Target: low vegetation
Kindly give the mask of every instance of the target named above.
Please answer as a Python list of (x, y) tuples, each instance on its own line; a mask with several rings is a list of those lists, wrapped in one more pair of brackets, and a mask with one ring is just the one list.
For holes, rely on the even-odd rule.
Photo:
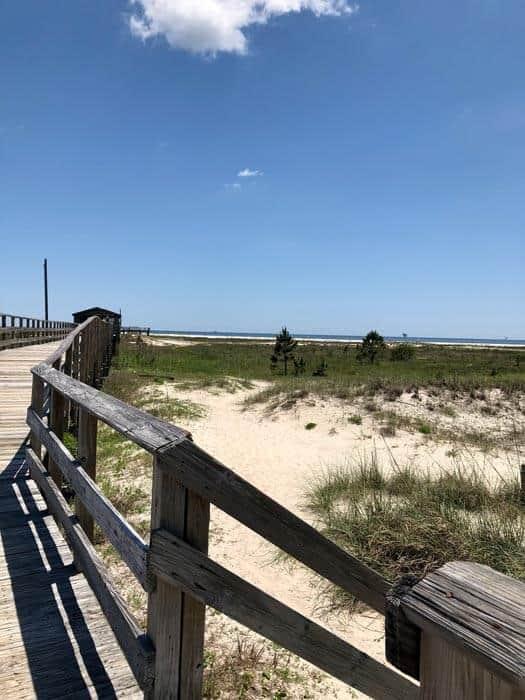
[[(358, 393), (365, 394), (412, 391), (425, 387), (434, 387), (455, 392), (481, 392), (500, 387), (506, 394), (524, 392), (525, 385), (525, 351), (518, 349), (483, 348), (437, 345), (420, 345), (411, 358), (406, 357), (401, 361), (391, 359), (386, 352), (374, 357), (374, 363), (360, 361), (359, 344), (302, 342), (294, 349), (304, 362), (306, 371), (297, 375), (288, 371), (294, 362), (287, 361), (287, 377), (283, 372), (284, 361), (280, 363), (281, 370), (277, 373), (270, 362), (274, 344), (261, 342), (211, 340), (183, 346), (161, 347), (124, 338), (115, 364), (116, 368), (130, 373), (125, 380), (132, 386), (132, 382), (173, 380), (212, 387), (219, 382), (230, 383), (234, 377), (248, 383), (258, 380), (265, 380), (272, 383), (273, 393), (302, 389), (325, 396), (348, 398)], [(318, 367), (324, 367), (324, 376), (311, 376)]]
[[(276, 353), (273, 343), (210, 341), (172, 347), (160, 347), (124, 338), (104, 391), (167, 420), (181, 423), (206, 417), (205, 407), (184, 397), (186, 391), (232, 392), (256, 388), (258, 380), (266, 383), (243, 397), (246, 406), (262, 402), (269, 411), (295, 409), (302, 402), (310, 412), (301, 423), (312, 441), (324, 431), (322, 415), (315, 415), (316, 404), (321, 412), (325, 398), (342, 400), (341, 420), (354, 435), (377, 433), (391, 445), (404, 429), (413, 433), (418, 446), (432, 444), (439, 439), (451, 442), (450, 458), (454, 458), (459, 432), (457, 414), (471, 405), (486, 422), (510, 405), (522, 413), (525, 375), (519, 360), (522, 350), (400, 345), (389, 348), (379, 344), (373, 358), (364, 356), (358, 345), (335, 343), (297, 343), (291, 336), (281, 342), (294, 352)], [(312, 519), (326, 536), (392, 581), (406, 572), (422, 576), (451, 559), (473, 559), (525, 581), (525, 525), (517, 481), (489, 483), (474, 469), (456, 469), (433, 476), (398, 466), (387, 474), (373, 457), (357, 466), (330, 470), (309, 486), (304, 500)], [(218, 614), (210, 613), (207, 628), (204, 697), (260, 698), (320, 697), (323, 677), (303, 668), (294, 656), (257, 637), (248, 637)], [(151, 457), (108, 428), (100, 426), (98, 442), (98, 477), (102, 489), (143, 536), (149, 533)], [(145, 617), (145, 594), (131, 579), (111, 547), (98, 533), (98, 547), (124, 596), (141, 623)], [(511, 435), (506, 423), (496, 437), (483, 431), (462, 434), (464, 441), (483, 449), (508, 441), (523, 444), (522, 420)], [(336, 613), (356, 610), (357, 602), (339, 589), (325, 583), (323, 606)], [(400, 412), (410, 402), (409, 413)]]
[[(407, 573), (423, 576), (447, 562), (455, 560), (471, 560), (488, 565), (508, 575), (525, 581), (525, 512), (520, 504), (519, 480), (509, 481), (499, 480), (491, 486), (485, 476), (475, 469), (457, 468), (434, 476), (407, 468), (398, 468), (387, 474), (373, 457), (358, 465), (330, 470), (309, 487), (305, 495), (306, 505), (323, 534), (392, 581)], [(325, 602), (330, 610), (353, 610), (356, 604), (350, 595), (330, 585), (325, 591)]]
[[(231, 626), (219, 615), (212, 612), (212, 616), (208, 621), (209, 630), (207, 634), (204, 667), (204, 678), (203, 697), (212, 699), (223, 698), (231, 698), (247, 700), (256, 700), (263, 697), (278, 700), (289, 698), (310, 698), (324, 695), (323, 674), (306, 668), (294, 655), (282, 648), (266, 640), (262, 640), (249, 633), (235, 630), (233, 643), (225, 644), (224, 639), (231, 635)], [(227, 623), (228, 629), (222, 629)]]

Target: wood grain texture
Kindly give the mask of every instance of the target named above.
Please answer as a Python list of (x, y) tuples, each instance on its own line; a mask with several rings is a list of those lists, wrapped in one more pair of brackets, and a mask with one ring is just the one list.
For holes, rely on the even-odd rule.
[(324, 537), (319, 532), (195, 445), (189, 440), (185, 440), (174, 446), (159, 450), (161, 468), (170, 472), (187, 487), (212, 503), (321, 575), (352, 594), (384, 615), (386, 593), (391, 585), (383, 577)]
[(140, 446), (153, 453), (163, 447), (180, 442), (190, 436), (189, 432), (155, 417), (61, 373), (45, 364), (40, 364), (32, 369), (33, 373), (69, 399)]
[[(18, 478), (25, 470), (25, 457), (24, 446), (27, 439), (29, 430), (25, 422), (27, 409), (31, 402), (32, 388), (32, 381), (31, 368), (36, 364), (42, 361), (58, 344), (54, 343), (23, 347), (18, 349), (4, 350), (0, 352), (0, 480)], [(42, 407), (45, 396), (41, 394), (38, 399)]]
[(28, 346), (0, 352), (0, 692), (5, 699), (30, 700), (37, 698), (141, 698), (142, 693), (111, 629), (85, 577), (74, 569), (70, 550), (52, 517), (35, 483), (29, 477), (25, 452), (28, 430), (25, 420), (27, 408), (31, 401), (32, 379), (30, 368), (44, 359), (57, 344)]
[[(49, 423), (50, 427), (59, 440), (62, 440), (64, 432), (65, 406), (65, 402), (64, 398), (59, 392), (52, 390), (50, 400), (51, 398), (49, 418)], [(48, 469), (57, 486), (61, 487), (63, 482), (62, 477), (62, 473), (52, 454), (48, 451)], [(40, 439), (38, 435), (36, 436)]]
[(525, 583), (516, 580), (499, 573), (486, 566), (469, 562), (452, 562), (431, 573), (411, 589), (402, 601), (402, 608), (408, 620), (420, 628), (428, 648), (429, 636), (440, 639), (468, 658), (472, 664), (492, 675), (498, 680), (525, 691)]
[[(96, 463), (97, 441), (97, 427), (98, 423), (96, 417), (80, 409), (78, 419), (78, 426), (77, 447), (78, 459), (81, 463), (86, 474), (96, 483)], [(94, 521), (92, 516), (83, 503), (82, 498), (76, 497), (75, 502), (75, 511), (78, 517), (79, 521), (89, 540), (94, 542)]]
[(153, 659), (154, 655), (152, 646), (129, 611), (124, 601), (116, 589), (107, 573), (105, 565), (89, 541), (50, 475), (32, 450), (27, 450), (31, 474), (45, 496), (52, 512), (64, 529), (76, 559), (90, 584), (105, 615), (133, 671), (138, 683), (143, 687), (148, 687), (152, 680)]
[[(182, 636), (183, 594), (180, 588), (172, 586), (169, 582), (152, 577), (154, 581), (148, 599), (148, 615), (147, 630), (156, 650), (154, 685), (149, 697), (156, 700), (179, 700)], [(160, 470), (155, 459), (153, 467), (151, 522), (151, 529), (166, 527), (182, 536), (184, 534), (186, 491), (176, 479)]]
[(216, 563), (200, 552), (166, 530), (161, 529), (152, 533), (150, 549), (150, 566), (157, 576), (178, 585), (203, 602), (305, 659), (335, 677), (375, 698), (417, 698), (419, 693), (417, 686), (397, 673), (298, 613)]
[[(205, 627), (205, 604), (200, 600), (183, 592), (182, 627), (180, 697), (189, 700), (200, 700), (202, 693)], [(186, 489), (185, 520), (184, 541), (205, 555), (208, 551), (209, 535), (210, 503), (193, 492)]]
[(58, 346), (45, 359), (46, 364), (53, 365), (55, 361), (63, 356), (69, 348), (71, 348), (76, 338), (94, 321), (94, 317), (91, 317), (84, 322), (80, 324), (73, 329), (68, 331), (67, 335)]
[(146, 587), (146, 566), (147, 546), (138, 534), (106, 497), (85, 471), (81, 463), (73, 457), (52, 431), (46, 426), (42, 420), (32, 409), (28, 409), (28, 424), (41, 442), (47, 448), (50, 458), (73, 487), (77, 498), (81, 500), (85, 507), (143, 587)]
[(421, 685), (421, 700), (525, 700), (525, 691), (504, 681), (488, 671), (475, 661), (470, 656), (441, 638), (423, 632), (421, 643), (421, 663), (420, 667)]

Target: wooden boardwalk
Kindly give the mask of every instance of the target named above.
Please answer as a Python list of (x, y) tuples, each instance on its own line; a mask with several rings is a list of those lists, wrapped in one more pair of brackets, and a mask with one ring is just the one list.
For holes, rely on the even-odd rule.
[(28, 478), (24, 452), (28, 429), (25, 423), (27, 409), (31, 399), (31, 368), (52, 352), (58, 343), (0, 351), (0, 696), (5, 699), (46, 698), (140, 698), (142, 694), (101, 609), (84, 576), (76, 570), (70, 550), (33, 481)]

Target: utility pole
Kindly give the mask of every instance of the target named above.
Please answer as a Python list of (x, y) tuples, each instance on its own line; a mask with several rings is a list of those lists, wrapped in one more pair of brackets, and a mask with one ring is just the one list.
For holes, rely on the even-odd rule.
[(48, 305), (48, 286), (47, 263), (47, 257), (44, 260), (44, 289), (45, 311), (45, 320), (47, 321), (49, 320)]

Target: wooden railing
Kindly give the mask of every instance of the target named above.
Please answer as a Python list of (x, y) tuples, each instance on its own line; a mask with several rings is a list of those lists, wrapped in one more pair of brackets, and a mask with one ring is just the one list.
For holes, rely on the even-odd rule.
[[(77, 562), (88, 579), (141, 687), (148, 697), (185, 699), (201, 697), (205, 611), (206, 604), (289, 650), (351, 686), (375, 698), (497, 698), (488, 688), (523, 688), (524, 634), (523, 610), (518, 615), (517, 633), (513, 632), (501, 598), (508, 578), (472, 572), (474, 582), (485, 588), (492, 607), (490, 622), (500, 627), (495, 637), (500, 650), (507, 640), (513, 651), (512, 663), (494, 659), (493, 644), (487, 642), (486, 624), (473, 632), (468, 623), (480, 597), (472, 589), (460, 596), (462, 583), (455, 582), (453, 608), (447, 587), (453, 587), (454, 565), (442, 592), (432, 601), (433, 578), (404, 582), (394, 587), (374, 571), (324, 537), (320, 533), (195, 445), (188, 432), (95, 389), (105, 371), (109, 332), (100, 319), (91, 319), (75, 329), (46, 362), (33, 368), (33, 398), (27, 415), (32, 437), (28, 455), (32, 475), (67, 535)], [(423, 679), (421, 687), (395, 669), (381, 663), (213, 561), (207, 554), (210, 502), (304, 564), (387, 617), (387, 657), (407, 674)], [(96, 431), (100, 420), (153, 455), (151, 534), (147, 544), (105, 497), (96, 483)], [(94, 520), (148, 594), (147, 629), (141, 630), (110, 579), (92, 544)], [(468, 678), (479, 677), (484, 694), (458, 694), (443, 678), (457, 679), (458, 662), (452, 651), (458, 646), (469, 661)], [(61, 440), (66, 421), (78, 425), (78, 456), (72, 456)], [(76, 493), (76, 518), (59, 490), (64, 477)], [(512, 580), (513, 600), (525, 591), (524, 585)], [(440, 648), (440, 658), (432, 665), (434, 649)], [(45, 393), (51, 394), (47, 420)]]
[(143, 334), (149, 336), (151, 331), (150, 327), (126, 326), (121, 327), (121, 334), (132, 334), (140, 336)]
[(52, 321), (4, 313), (0, 313), (0, 350), (14, 348), (26, 345), (39, 344), (61, 339), (67, 336), (74, 324), (69, 322), (61, 321)]

